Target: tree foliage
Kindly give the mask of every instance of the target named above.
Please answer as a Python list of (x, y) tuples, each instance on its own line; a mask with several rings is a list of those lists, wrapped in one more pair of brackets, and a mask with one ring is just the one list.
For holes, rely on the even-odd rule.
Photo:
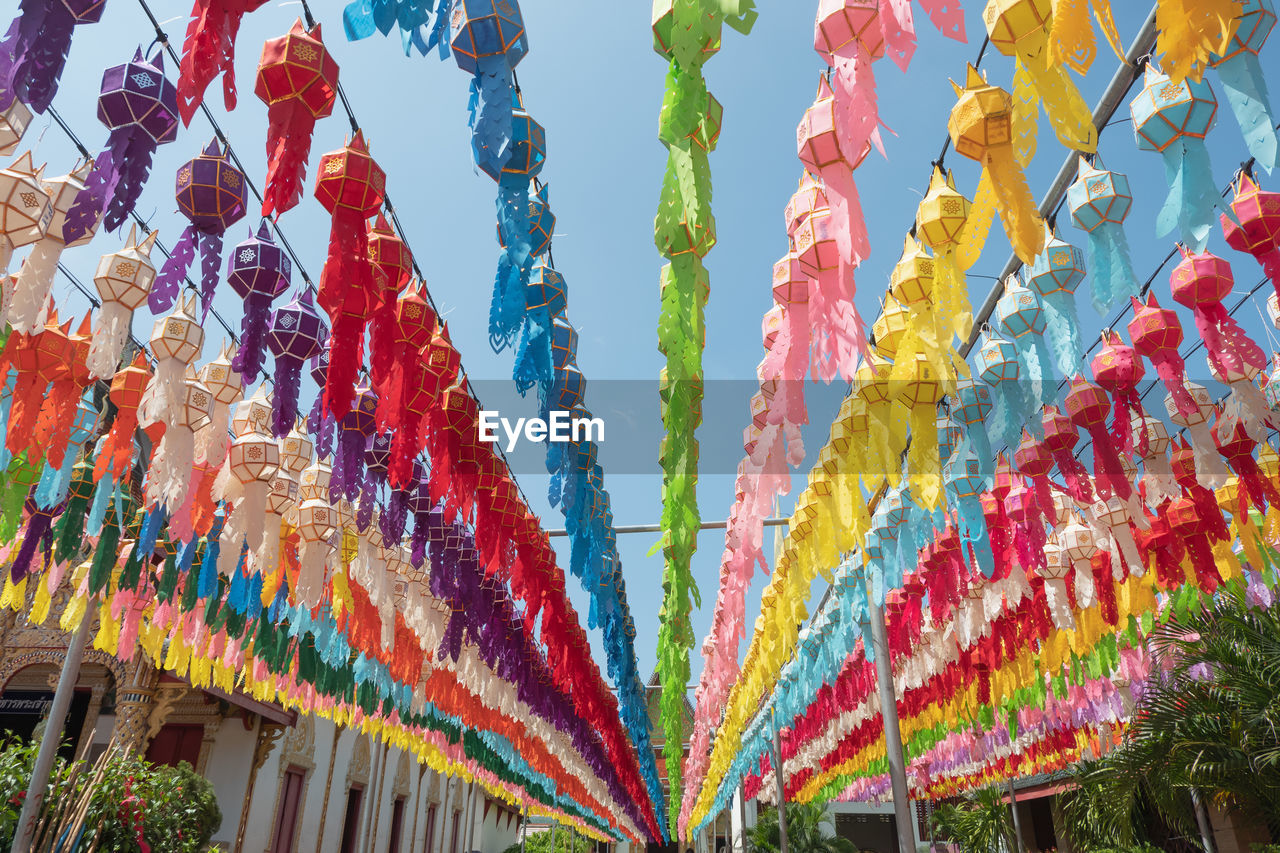
[[(857, 853), (857, 847), (847, 839), (835, 835), (831, 819), (822, 803), (786, 803), (788, 853)], [(747, 842), (752, 853), (779, 853), (781, 846), (781, 834), (777, 809), (772, 807), (765, 807), (758, 814), (756, 826), (748, 833)]]

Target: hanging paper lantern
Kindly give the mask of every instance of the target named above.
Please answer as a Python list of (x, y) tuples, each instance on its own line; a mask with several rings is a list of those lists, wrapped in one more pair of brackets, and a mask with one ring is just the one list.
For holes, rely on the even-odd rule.
[(329, 579), (326, 569), (332, 549), (328, 541), (335, 531), (339, 519), (336, 512), (328, 502), (330, 468), (323, 459), (316, 459), (299, 474), (298, 515), (298, 531), (302, 541), (299, 553), (300, 570), (295, 595), (298, 602), (308, 609), (320, 604)]
[(938, 401), (942, 398), (942, 388), (936, 367), (921, 352), (910, 355), (911, 367), (894, 386), (896, 399), (908, 409), (912, 441), (908, 449), (908, 467), (911, 474), (911, 489), (923, 508), (931, 511), (936, 508), (941, 497), (941, 466), (935, 422)]
[(382, 207), (385, 188), (385, 174), (369, 154), (362, 133), (358, 132), (345, 148), (321, 156), (314, 195), (332, 216), (329, 248), (316, 300), (331, 319), (332, 327), (329, 343), (329, 370), (324, 392), (325, 405), (336, 419), (352, 408), (356, 378), (363, 359), (365, 326), (369, 313), (379, 296), (374, 287), (373, 268), (368, 254), (367, 219)]
[(201, 354), (204, 338), (204, 330), (194, 316), (197, 305), (197, 295), (192, 292), (180, 300), (168, 317), (156, 317), (150, 341), (152, 352), (156, 360), (155, 374), (148, 385), (139, 413), (139, 423), (145, 427), (155, 423), (166, 423), (181, 417), (187, 390), (183, 384), (185, 373)]
[(992, 188), (994, 201), (1011, 244), (1020, 258), (1029, 265), (1044, 249), (1044, 228), (1022, 170), (1014, 158), (1011, 129), (1012, 99), (1009, 93), (997, 86), (989, 85), (974, 67), (969, 65), (964, 87), (951, 83), (958, 99), (948, 118), (948, 132), (957, 152), (979, 163)]
[(528, 43), (519, 4), (513, 0), (463, 0), (454, 6), (451, 19), (453, 56), (460, 69), (475, 76), (472, 85), (472, 98), (478, 103), (473, 122), (473, 151), (478, 165), (497, 180), (496, 173), (502, 170), (513, 140), (512, 99), (512, 72), (528, 51)]
[(136, 228), (131, 228), (125, 247), (115, 252), (102, 255), (93, 280), (102, 303), (91, 343), (87, 364), (91, 377), (104, 380), (114, 375), (131, 328), (133, 313), (146, 299), (156, 275), (156, 270), (150, 259), (150, 254), (159, 233), (152, 230), (141, 243), (136, 240)]
[(69, 247), (87, 244), (92, 238), (97, 222), (82, 236), (71, 240), (66, 232), (68, 211), (83, 188), (90, 164), (86, 161), (67, 175), (42, 181), (51, 201), (51, 216), (47, 228), (23, 263), (15, 281), (13, 294), (9, 307), (8, 323), (14, 330), (30, 334), (42, 325), (62, 252)]
[(85, 364), (89, 346), (89, 318), (86, 314), (76, 332), (70, 332), (70, 322), (57, 328), (56, 317), (52, 319), (38, 337), (37, 347), (42, 356), (39, 371), (42, 381), (48, 383), (33, 430), (29, 435), (28, 460), (33, 462), (44, 457), (54, 469), (62, 467), (72, 425), (83, 389), (91, 383)]
[(262, 213), (264, 217), (276, 216), (295, 207), (300, 202), (315, 122), (331, 114), (336, 100), (339, 70), (336, 62), (323, 43), (319, 23), (307, 32), (299, 18), (286, 35), (265, 41), (258, 67), (254, 93), (268, 106), (267, 156), (268, 164)]
[[(7, 168), (0, 171), (0, 272), (7, 272), (14, 249), (36, 242), (45, 234), (54, 215), (53, 205), (28, 150)], [(11, 301), (11, 293), (6, 301)]]
[(477, 165), (499, 183), (497, 203), (499, 242), (503, 250), (499, 258), (490, 310), (490, 343), (497, 351), (506, 346), (522, 329), (527, 308), (522, 297), (529, 283), (533, 258), (529, 200), (529, 184), (542, 170), (546, 155), (545, 131), (525, 110), (517, 93), (510, 143), (505, 150), (493, 148), (492, 142), (479, 149), (473, 137), (473, 147)]
[(1144, 72), (1144, 87), (1129, 104), (1137, 143), (1140, 149), (1160, 152), (1163, 156), (1170, 192), (1156, 219), (1156, 236), (1163, 237), (1177, 229), (1180, 241), (1197, 253), (1204, 250), (1213, 222), (1213, 209), (1220, 204), (1220, 195), (1214, 183), (1205, 137), (1213, 125), (1217, 109), (1217, 99), (1207, 81), (1184, 80), (1175, 84), (1148, 62)]
[(1236, 182), (1230, 217), (1223, 213), (1221, 219), (1224, 236), (1231, 248), (1254, 255), (1275, 288), (1276, 294), (1280, 297), (1280, 193), (1263, 191), (1247, 172), (1241, 171)]
[[(261, 545), (252, 557), (256, 570), (265, 576), (279, 571), (281, 532), (285, 516), (295, 504), (298, 490), (297, 479), (284, 462), (284, 455), (281, 451), (280, 463), (270, 484), (266, 500), (264, 524), (264, 533)], [(286, 440), (281, 440), (282, 446)]]
[[(185, 377), (179, 381), (177, 406), (166, 412), (164, 435), (148, 469), (145, 494), (148, 506), (160, 506), (170, 515), (185, 501), (195, 460), (195, 432), (208, 423), (212, 397), (208, 389), (199, 382), (193, 370), (187, 367)], [(157, 344), (153, 337), (153, 349)]]
[(1114, 443), (1125, 453), (1133, 452), (1134, 423), (1142, 417), (1143, 411), (1137, 388), (1145, 374), (1140, 357), (1134, 348), (1125, 345), (1120, 337), (1110, 330), (1103, 330), (1102, 335), (1103, 347), (1090, 363), (1096, 383), (1111, 395), (1114, 400), (1112, 425), (1110, 431)]
[(302, 293), (273, 312), (267, 335), (267, 343), (275, 359), (273, 406), (273, 431), (278, 438), (287, 434), (296, 421), (298, 413), (298, 398), (302, 367), (307, 360), (317, 357), (322, 351), (328, 330), (323, 320), (315, 309), (310, 289), (305, 289)]
[(242, 16), (255, 10), (264, 4), (267, 0), (195, 0), (184, 41), (178, 86), (179, 108), (184, 124), (189, 126), (191, 119), (202, 104), (206, 89), (219, 74), (223, 75), (224, 106), (228, 112), (235, 109), (237, 97), (234, 75), (235, 43)]
[(4, 40), (4, 63), (0, 70), (0, 89), (6, 93), (0, 105), (7, 108), (10, 97), (22, 101), (38, 114), (45, 114), (57, 91), (60, 77), (65, 65), (75, 25), (98, 23), (101, 18), (106, 0), (63, 0), (63, 2), (45, 2), (23, 5), (21, 14), (13, 23)]
[[(228, 229), (246, 214), (246, 183), (244, 174), (232, 163), (229, 153), (214, 138), (198, 157), (181, 166), (177, 173), (175, 194), (179, 210), (190, 222), (174, 246), (153, 287), (148, 301), (152, 312), (158, 314), (169, 309), (194, 259), (198, 245), (201, 257), (201, 292), (204, 314), (208, 312), (218, 280), (221, 265), (222, 237)], [(220, 3), (224, 0), (199, 0), (199, 2)]]
[(1023, 369), (1014, 344), (989, 332), (984, 332), (983, 339), (977, 358), (977, 366), (981, 379), (992, 387), (993, 406), (990, 423), (991, 436), (1002, 446), (1015, 447), (1024, 425), (1030, 423), (1035, 416), (1038, 406), (1022, 376)]
[(160, 48), (154, 61), (146, 60), (139, 49), (131, 62), (109, 68), (104, 72), (97, 108), (98, 119), (111, 131), (106, 148), (94, 161), (92, 170), (85, 179), (85, 187), (68, 212), (63, 235), (73, 242), (91, 232), (101, 216), (106, 231), (114, 233), (134, 210), (148, 177), (156, 148), (176, 139), (178, 123), (176, 87), (164, 75), (163, 52)]
[(1034, 498), (1038, 505), (1038, 510), (1052, 525), (1057, 521), (1053, 498), (1053, 494), (1050, 489), (1050, 475), (1055, 465), (1055, 459), (1046, 442), (1039, 441), (1024, 429), (1022, 439), (1015, 452), (1013, 458), (1017, 471), (1031, 482)]
[(958, 338), (967, 341), (971, 330), (972, 317), (967, 295), (967, 283), (957, 255), (969, 216), (971, 206), (969, 200), (956, 190), (950, 171), (945, 176), (940, 168), (935, 167), (927, 193), (918, 206), (916, 214), (916, 233), (923, 243), (932, 249), (935, 264), (934, 285), (938, 295), (938, 320)]
[(966, 555), (972, 553), (974, 561), (984, 576), (991, 577), (994, 573), (994, 559), (982, 509), (981, 494), (988, 489), (989, 478), (983, 474), (982, 459), (972, 445), (962, 442), (943, 468), (943, 478), (950, 498), (957, 511), (962, 540)]
[(234, 369), (250, 384), (256, 382), (265, 358), (266, 345), (265, 340), (271, 320), (271, 303), (286, 291), (290, 283), (291, 265), (289, 257), (272, 239), (267, 223), (262, 221), (255, 237), (252, 233), (247, 240), (236, 245), (229, 261), (227, 279), (232, 288), (246, 303), (241, 328), (241, 340), (233, 362)]
[(1234, 114), (1253, 158), (1269, 172), (1277, 165), (1276, 121), (1269, 99), (1265, 76), (1259, 61), (1259, 53), (1275, 26), (1277, 18), (1272, 0), (1241, 0), (1234, 33), (1225, 49), (1212, 55), (1209, 63), (1217, 70), (1224, 89), (1226, 99)]
[[(1165, 513), (1171, 528), (1188, 554), (1200, 588), (1211, 595), (1222, 582), (1212, 551), (1212, 544), (1202, 509), (1189, 495), (1172, 502)], [(1211, 511), (1217, 513), (1216, 507)]]
[[(784, 382), (782, 399), (774, 403), (779, 423), (801, 424), (808, 421), (804, 398), (804, 382), (809, 363), (811, 333), (809, 306), (812, 286), (810, 278), (800, 270), (798, 257), (793, 251), (774, 264), (772, 289), (777, 315), (770, 313), (765, 315), (765, 345), (767, 352), (768, 374), (777, 376)], [(777, 317), (781, 340), (769, 338), (772, 332), (770, 324), (773, 316)], [(877, 332), (878, 343), (882, 340)]]
[(901, 344), (912, 323), (912, 313), (890, 294), (885, 297), (882, 309), (873, 326), (873, 332), (877, 350), (889, 358), (896, 358)]
[(1186, 382), (1186, 389), (1196, 405), (1195, 411), (1183, 411), (1174, 401), (1170, 394), (1165, 397), (1165, 408), (1173, 423), (1184, 428), (1189, 439), (1194, 456), (1192, 473), (1198, 476), (1201, 483), (1211, 489), (1220, 487), (1226, 479), (1215, 451), (1216, 445), (1209, 427), (1209, 419), (1217, 412), (1207, 389), (1195, 382)]
[[(836, 274), (818, 278), (824, 302), (833, 306), (842, 301), (852, 302), (856, 293), (854, 271), (871, 252), (853, 173), (871, 150), (871, 133), (878, 131), (875, 113), (857, 115), (856, 121), (842, 122), (837, 117), (848, 119), (853, 96), (848, 89), (842, 88), (838, 98), (825, 75), (820, 80), (817, 97), (805, 114), (797, 130), (798, 156), (808, 171), (821, 178), (825, 197), (829, 206), (838, 257)], [(820, 9), (817, 33), (822, 34), (823, 15)], [(837, 75), (838, 84), (845, 82), (843, 76)], [(870, 73), (868, 62), (864, 67)]]
[(1093, 500), (1093, 494), (1087, 471), (1079, 460), (1074, 456), (1073, 450), (1079, 439), (1074, 420), (1054, 406), (1049, 406), (1044, 409), (1042, 424), (1044, 433), (1043, 446), (1048, 449), (1057, 464), (1066, 486), (1066, 493), (1079, 504), (1090, 504)]
[(1045, 597), (1054, 626), (1062, 630), (1075, 630), (1076, 624), (1071, 604), (1074, 599), (1074, 590), (1068, 591), (1068, 575), (1073, 568), (1065, 555), (1065, 550), (1058, 540), (1056, 534), (1048, 537), (1045, 547), (1045, 564), (1037, 570), (1037, 575), (1043, 580)]
[(1148, 505), (1155, 509), (1167, 500), (1175, 499), (1180, 495), (1168, 456), (1171, 441), (1168, 430), (1163, 421), (1144, 414), (1134, 427), (1135, 434), (1134, 441), (1135, 446), (1146, 449), (1141, 452), (1143, 468), (1142, 485)]
[(94, 480), (100, 480), (107, 474), (118, 481), (128, 469), (133, 451), (134, 433), (138, 425), (138, 409), (151, 376), (145, 355), (139, 350), (129, 366), (120, 370), (113, 376), (108, 396), (117, 411), (110, 430), (99, 447), (94, 467)]
[(996, 313), (1005, 332), (1012, 338), (1024, 368), (1023, 379), (1030, 384), (1029, 391), (1033, 399), (1045, 403), (1051, 402), (1056, 396), (1056, 384), (1053, 380), (1052, 361), (1044, 339), (1047, 320), (1038, 293), (1025, 286), (1015, 274), (1004, 280), (1004, 292), (996, 306)]
[(1266, 355), (1229, 314), (1222, 302), (1232, 291), (1234, 284), (1230, 263), (1210, 253), (1193, 253), (1181, 248), (1182, 258), (1171, 274), (1170, 286), (1174, 300), (1194, 311), (1196, 328), (1205, 344), (1210, 365), (1217, 375), (1230, 376), (1250, 368), (1260, 372), (1266, 365)]
[(1048, 39), (1050, 22), (1054, 14), (1053, 0), (989, 0), (983, 12), (983, 20), (992, 45), (1003, 55), (1015, 57), (1015, 88), (1020, 87), (1022, 79), (1040, 100), (1060, 142), (1069, 149), (1089, 154), (1097, 150), (1098, 132), (1094, 125), (1091, 112), (1075, 84), (1062, 66), (1045, 60), (1050, 53)]
[[(242, 399), (244, 391), (244, 380), (239, 371), (235, 369), (230, 353), (224, 341), (216, 358), (201, 366), (198, 372), (199, 381), (209, 390), (212, 397), (209, 426), (197, 436), (197, 460), (213, 468), (220, 467), (224, 459), (228, 440), (228, 426), (233, 407)], [(260, 387), (259, 394), (264, 393)]]
[(20, 100), (13, 96), (11, 91), (7, 94), (0, 95), (0, 104), (7, 98), (9, 102), (7, 106), (0, 108), (0, 156), (9, 156), (16, 150), (30, 124), (32, 117), (31, 109)]
[(397, 327), (399, 398), (394, 417), (388, 425), (394, 433), (388, 479), (395, 488), (404, 489), (408, 486), (412, 461), (422, 448), (422, 424), (440, 389), (429, 373), (431, 366), (425, 356), (432, 356), (431, 345), (437, 326), (437, 316), (424, 298), (420, 287), (412, 287), (399, 298), (397, 310)]
[(538, 262), (525, 288), (525, 312), (516, 347), (513, 374), (517, 389), (523, 394), (536, 384), (540, 386), (543, 400), (549, 399), (555, 374), (562, 365), (553, 364), (551, 342), (552, 319), (563, 314), (567, 306), (567, 289), (564, 276), (545, 262)]
[(377, 273), (381, 274), (382, 290), (371, 321), (370, 334), (370, 376), (373, 387), (381, 393), (392, 369), (396, 353), (395, 330), (397, 303), (400, 293), (413, 276), (413, 258), (407, 246), (387, 222), (383, 214), (379, 212), (368, 232), (369, 257)]
[(357, 388), (355, 406), (339, 420), (337, 446), (330, 483), (330, 498), (332, 503), (342, 498), (353, 502), (359, 496), (361, 484), (364, 478), (364, 463), (366, 451), (375, 431), (378, 396), (366, 386)]
[[(1094, 468), (1094, 479), (1099, 497), (1105, 501), (1114, 493), (1127, 500), (1131, 492), (1130, 484), (1125, 475), (1119, 455), (1119, 449), (1106, 425), (1107, 415), (1111, 407), (1105, 392), (1100, 386), (1078, 375), (1072, 378), (1070, 389), (1065, 400), (1067, 413), (1073, 423), (1087, 430), (1093, 442)], [(1124, 440), (1129, 440), (1130, 436), (1126, 435)]]
[(1044, 335), (1060, 375), (1068, 375), (1077, 369), (1084, 352), (1075, 304), (1075, 291), (1085, 276), (1085, 263), (1083, 253), (1074, 246), (1061, 240), (1055, 233), (1050, 232), (1043, 252), (1036, 257), (1027, 276), (1027, 285), (1039, 295), (1045, 320)]
[(247, 424), (237, 424), (236, 434), (227, 456), (230, 474), (239, 482), (241, 496), (224, 527), (224, 538), (228, 529), (234, 529), (237, 535), (234, 541), (238, 551), (239, 537), (243, 536), (250, 550), (255, 553), (262, 547), (266, 526), (266, 513), (273, 482), (276, 478), (280, 467), (279, 445), (261, 420), (249, 419)]
[(1124, 298), (1138, 296), (1138, 287), (1129, 253), (1128, 243), (1122, 227), (1132, 205), (1132, 195), (1127, 177), (1123, 174), (1103, 169), (1100, 158), (1095, 157), (1092, 165), (1082, 157), (1078, 160), (1077, 178), (1067, 190), (1067, 201), (1074, 224), (1089, 234), (1089, 270), (1093, 308), (1100, 314), (1105, 314)]
[(1179, 353), (1178, 349), (1183, 339), (1183, 331), (1175, 311), (1160, 308), (1153, 293), (1149, 293), (1145, 305), (1135, 297), (1132, 301), (1134, 316), (1126, 326), (1136, 351), (1151, 361), (1179, 411), (1191, 416), (1196, 414), (1197, 408), (1186, 387), (1185, 364)]
[(363, 463), (365, 474), (362, 484), (357, 515), (357, 525), (362, 530), (367, 528), (373, 517), (374, 509), (383, 488), (386, 483), (392, 440), (390, 434), (380, 433), (372, 437), (365, 452)]

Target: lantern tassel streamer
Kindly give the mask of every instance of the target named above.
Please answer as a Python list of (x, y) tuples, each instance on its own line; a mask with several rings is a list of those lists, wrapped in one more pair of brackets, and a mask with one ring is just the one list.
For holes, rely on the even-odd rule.
[(1218, 188), (1214, 184), (1208, 150), (1204, 139), (1183, 135), (1162, 152), (1169, 192), (1163, 205), (1156, 218), (1156, 236), (1164, 237), (1177, 230), (1180, 240), (1195, 253), (1204, 252), (1210, 232), (1215, 224), (1214, 209), (1222, 205)]
[(1257, 54), (1242, 50), (1238, 55), (1228, 59), (1216, 66), (1226, 99), (1241, 129), (1249, 151), (1257, 163), (1270, 173), (1277, 164), (1278, 147), (1276, 129), (1277, 120), (1271, 105), (1264, 73)]

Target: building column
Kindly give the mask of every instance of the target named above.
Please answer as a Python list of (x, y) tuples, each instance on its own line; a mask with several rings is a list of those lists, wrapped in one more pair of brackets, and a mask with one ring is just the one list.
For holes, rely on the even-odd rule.
[(116, 720), (112, 738), (127, 751), (140, 755), (145, 753), (149, 740), (148, 734), (159, 673), (148, 658), (138, 653), (128, 664), (128, 673), (126, 683), (117, 687)]
[(235, 841), (234, 853), (242, 853), (253, 798), (254, 790), (258, 773), (276, 744), (284, 734), (286, 726), (261, 718), (249, 773)]

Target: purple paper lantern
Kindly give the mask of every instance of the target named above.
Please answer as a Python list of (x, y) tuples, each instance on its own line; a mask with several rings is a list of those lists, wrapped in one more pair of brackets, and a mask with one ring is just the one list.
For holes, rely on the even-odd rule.
[(16, 98), (38, 113), (43, 114), (52, 102), (69, 50), (75, 25), (96, 23), (102, 16), (105, 0), (27, 0), (21, 4), (21, 14), (13, 23), (0, 46), (0, 109), (7, 109)]
[(215, 139), (194, 159), (183, 165), (177, 172), (176, 197), (179, 209), (191, 224), (186, 227), (156, 280), (148, 299), (152, 313), (161, 314), (169, 309), (193, 261), (198, 242), (202, 260), (201, 290), (203, 311), (208, 313), (219, 276), (223, 233), (246, 214), (246, 178)]
[(145, 59), (139, 48), (130, 62), (109, 68), (104, 72), (98, 102), (98, 118), (110, 131), (106, 149), (95, 159), (93, 170), (85, 181), (85, 187), (67, 214), (64, 235), (70, 244), (91, 231), (98, 216), (105, 212), (103, 223), (107, 231), (115, 232), (134, 209), (148, 177), (156, 147), (175, 140), (179, 122), (176, 87), (163, 74), (163, 52), (158, 50), (154, 62)]
[(275, 358), (273, 406), (273, 430), (277, 438), (285, 437), (297, 419), (300, 380), (303, 364), (320, 353), (328, 334), (328, 328), (315, 308), (311, 291), (307, 288), (303, 293), (274, 312), (267, 334), (267, 342)]
[(415, 459), (412, 475), (402, 488), (393, 487), (386, 508), (381, 517), (381, 530), (385, 542), (399, 542), (403, 535), (411, 503), (416, 493), (419, 484), (425, 475), (421, 462)]
[(255, 383), (265, 357), (265, 338), (270, 321), (272, 302), (287, 290), (291, 274), (291, 262), (286, 253), (272, 239), (267, 223), (263, 219), (257, 233), (235, 247), (228, 263), (228, 282), (245, 303), (240, 346), (232, 363), (233, 369), (241, 374), (246, 384)]
[(356, 398), (352, 409), (342, 416), (338, 425), (338, 445), (330, 485), (330, 499), (333, 504), (342, 499), (355, 501), (360, 491), (366, 449), (376, 429), (376, 413), (378, 397), (366, 384), (356, 388)]
[(422, 472), (416, 482), (413, 493), (409, 501), (409, 510), (414, 518), (414, 527), (411, 539), (410, 563), (416, 569), (421, 569), (426, 557), (426, 547), (429, 540), (429, 532), (431, 528), (431, 514), (435, 506), (430, 494), (429, 477), (426, 472)]
[(374, 434), (364, 454), (364, 471), (363, 484), (357, 516), (357, 525), (362, 530), (367, 528), (372, 518), (372, 513), (380, 490), (386, 483), (391, 450), (392, 436), (388, 433)]
[(321, 352), (311, 359), (309, 367), (310, 373), (320, 392), (315, 400), (308, 416), (307, 427), (315, 439), (318, 454), (323, 457), (332, 455), (333, 437), (336, 421), (332, 414), (323, 404), (324, 392), (327, 380), (329, 361), (329, 340), (326, 336)]

